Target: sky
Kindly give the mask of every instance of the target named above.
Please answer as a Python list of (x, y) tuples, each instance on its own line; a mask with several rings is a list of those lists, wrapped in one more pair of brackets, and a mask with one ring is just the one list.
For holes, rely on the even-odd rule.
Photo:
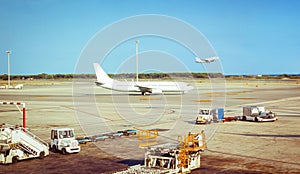
[[(300, 74), (300, 0), (212, 0), (211, 1), (197, 0), (154, 0), (148, 1), (130, 0), (18, 0), (0, 0), (0, 74), (7, 74), (7, 57), (6, 50), (11, 50), (10, 59), (11, 64), (10, 68), (13, 75), (24, 75), (45, 73), (56, 74), (74, 73), (80, 56), (92, 38), (107, 27), (120, 20), (139, 15), (152, 14), (168, 16), (178, 19), (192, 26), (201, 33), (209, 42), (220, 60), (224, 74), (228, 75), (265, 74)], [(160, 55), (170, 55), (186, 66), (189, 72), (205, 72), (205, 68), (194, 62), (195, 55), (179, 43), (158, 37), (145, 36), (129, 39), (112, 49), (109, 55), (100, 64), (109, 73), (115, 73), (120, 65), (135, 56), (135, 40), (139, 39), (139, 53), (154, 51), (160, 51), (164, 54), (155, 54), (157, 63), (168, 65), (169, 59), (159, 58)], [(188, 34), (183, 32), (177, 34), (182, 35)], [(94, 73), (90, 71), (81, 73)], [(136, 72), (133, 67), (132, 72)]]

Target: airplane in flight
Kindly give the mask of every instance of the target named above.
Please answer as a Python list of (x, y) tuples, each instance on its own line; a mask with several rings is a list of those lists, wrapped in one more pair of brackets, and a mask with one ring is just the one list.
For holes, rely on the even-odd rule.
[(207, 59), (201, 59), (197, 57), (195, 59), (196, 63), (210, 63), (215, 61), (219, 59), (217, 56), (213, 56), (215, 57), (205, 58)]
[(179, 82), (163, 81), (159, 82), (149, 81), (148, 82), (144, 81), (143, 82), (137, 81), (121, 81), (115, 80), (109, 77), (100, 66), (98, 63), (94, 63), (94, 68), (97, 78), (96, 85), (101, 87), (107, 89), (118, 91), (129, 92), (139, 92), (143, 95), (150, 94), (160, 94), (168, 92), (173, 93), (178, 93), (183, 94), (189, 91), (190, 90), (194, 89), (194, 87), (184, 82)]

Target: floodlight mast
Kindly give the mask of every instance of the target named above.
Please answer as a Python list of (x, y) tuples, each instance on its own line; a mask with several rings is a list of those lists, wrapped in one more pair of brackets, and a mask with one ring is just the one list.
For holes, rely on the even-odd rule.
[(139, 41), (138, 40), (134, 41), (136, 42), (136, 80), (138, 83), (138, 72), (139, 74), (138, 69), (138, 45)]
[(10, 87), (10, 58), (11, 50), (7, 50), (6, 52), (8, 56), (8, 90)]

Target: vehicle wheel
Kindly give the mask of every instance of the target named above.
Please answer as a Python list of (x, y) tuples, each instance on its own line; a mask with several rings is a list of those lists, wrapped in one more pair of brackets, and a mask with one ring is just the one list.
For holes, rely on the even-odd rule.
[(67, 154), (67, 152), (65, 148), (62, 149), (62, 154), (65, 155)]
[(39, 158), (42, 159), (45, 157), (45, 152), (43, 150), (41, 153), (40, 151)]
[(255, 118), (255, 122), (258, 122), (258, 118), (256, 116)]
[(18, 162), (18, 156), (14, 156), (12, 159), (12, 163), (14, 164)]
[(243, 116), (242, 119), (242, 121), (246, 121), (246, 116)]
[(55, 145), (54, 146), (53, 145), (51, 149), (52, 151), (52, 152), (56, 153), (57, 151), (57, 149)]

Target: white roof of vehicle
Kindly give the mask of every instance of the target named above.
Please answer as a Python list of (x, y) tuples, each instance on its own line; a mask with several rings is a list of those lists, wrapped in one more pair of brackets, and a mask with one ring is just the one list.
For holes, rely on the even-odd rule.
[(65, 131), (68, 130), (75, 130), (72, 128), (52, 128), (51, 130)]

